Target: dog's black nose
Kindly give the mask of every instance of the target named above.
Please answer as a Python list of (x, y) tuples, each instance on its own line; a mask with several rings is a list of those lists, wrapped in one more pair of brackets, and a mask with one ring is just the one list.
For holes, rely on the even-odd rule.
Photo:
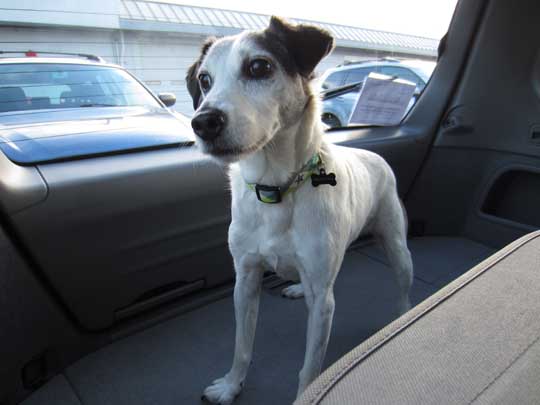
[(216, 138), (221, 134), (226, 122), (225, 115), (222, 111), (215, 109), (207, 110), (202, 111), (193, 118), (191, 122), (192, 127), (197, 136), (206, 141), (210, 141)]

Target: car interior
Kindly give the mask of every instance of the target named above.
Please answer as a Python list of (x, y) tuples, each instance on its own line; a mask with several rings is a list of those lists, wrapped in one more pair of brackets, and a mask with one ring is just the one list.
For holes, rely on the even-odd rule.
[[(540, 44), (537, 32), (540, 3), (530, 0), (516, 4), (502, 0), (459, 0), (440, 51), (436, 68), (420, 97), (399, 126), (333, 128), (326, 134), (334, 143), (379, 152), (393, 168), (409, 222), (409, 245), (414, 263), (413, 308), (399, 318), (394, 300), (397, 290), (384, 255), (369, 235), (360, 238), (349, 249), (335, 288), (336, 311), (323, 373), (296, 402), (300, 404), (405, 403), (539, 403), (540, 326), (538, 293), (540, 283), (540, 163)], [(233, 266), (226, 242), (231, 207), (226, 171), (190, 144), (165, 148), (20, 166), (0, 152), (0, 404), (44, 405), (165, 404), (199, 404), (206, 383), (228, 371), (234, 345)], [(237, 404), (286, 404), (295, 401), (299, 370), (304, 354), (307, 310), (303, 300), (286, 300), (279, 293), (288, 283), (271, 274), (265, 275), (253, 361)]]

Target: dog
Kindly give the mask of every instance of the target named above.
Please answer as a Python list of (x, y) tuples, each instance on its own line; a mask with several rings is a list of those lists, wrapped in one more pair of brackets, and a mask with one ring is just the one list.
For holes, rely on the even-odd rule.
[(228, 241), (236, 273), (234, 296), (236, 334), (233, 364), (229, 372), (205, 389), (203, 398), (213, 403), (230, 404), (241, 390), (251, 361), (263, 273), (270, 269), (283, 278), (300, 282), (282, 291), (284, 296), (295, 298), (304, 296), (308, 309), (307, 339), (304, 364), (299, 374), (298, 395), (320, 374), (329, 338), (334, 310), (333, 287), (347, 248), (361, 233), (370, 232), (380, 241), (385, 250), (399, 286), (399, 304), (402, 311), (409, 309), (409, 292), (413, 277), (412, 262), (406, 239), (406, 217), (397, 193), (395, 175), (383, 158), (371, 152), (334, 145), (325, 141), (318, 96), (312, 90), (315, 66), (333, 49), (334, 40), (329, 32), (310, 25), (294, 25), (277, 17), (272, 17), (267, 28), (218, 39), (210, 38), (203, 45), (198, 59), (188, 70), (186, 82), (195, 110), (192, 125), (202, 151), (229, 167), (232, 202)]

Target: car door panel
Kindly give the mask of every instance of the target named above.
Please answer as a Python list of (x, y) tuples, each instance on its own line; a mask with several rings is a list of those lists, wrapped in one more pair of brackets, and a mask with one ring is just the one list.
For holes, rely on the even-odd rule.
[(204, 157), (193, 147), (171, 149), (41, 165), (38, 168), (48, 188), (47, 199), (10, 217), (23, 242), (27, 245), (46, 276), (84, 328), (95, 330), (112, 325), (119, 311), (124, 314), (129, 306), (191, 284), (208, 287), (232, 278), (232, 268), (227, 246), (227, 232), (230, 215), (229, 198), (223, 169)]
[[(540, 55), (536, 33), (537, 25), (531, 16), (540, 11), (538, 2), (526, 1), (528, 13), (524, 14), (506, 1), (490, 1), (487, 6), (485, 23), (479, 24), (475, 46), (461, 80), (443, 118), (424, 169), (410, 195), (410, 219), (423, 224), (425, 231), (431, 234), (461, 233), (480, 242), (496, 247), (501, 247), (526, 233), (539, 228), (538, 205), (540, 201), (540, 148), (534, 135), (539, 121), (540, 95), (538, 84), (540, 80)], [(430, 190), (430, 197), (425, 192), (426, 188)], [(531, 37), (531, 42), (522, 40)]]

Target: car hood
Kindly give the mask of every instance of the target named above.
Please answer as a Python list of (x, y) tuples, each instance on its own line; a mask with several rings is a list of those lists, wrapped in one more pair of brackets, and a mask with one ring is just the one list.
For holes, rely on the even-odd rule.
[(187, 125), (187, 121), (163, 108), (131, 107), (91, 107), (87, 108), (45, 110), (0, 114), (0, 149), (13, 161), (20, 164), (31, 164), (122, 152), (169, 146), (192, 144), (194, 140), (192, 129)]

